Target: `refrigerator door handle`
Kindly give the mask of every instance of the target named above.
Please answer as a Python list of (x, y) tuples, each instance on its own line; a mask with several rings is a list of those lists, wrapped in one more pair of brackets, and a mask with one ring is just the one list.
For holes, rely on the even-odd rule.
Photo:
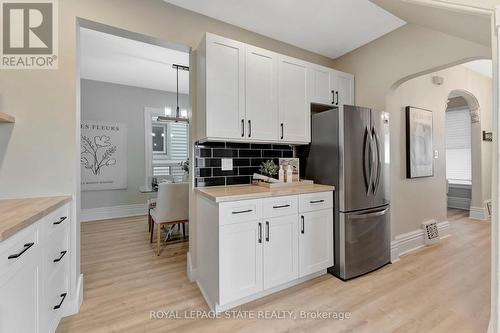
[(382, 216), (386, 214), (389, 208), (382, 209), (384, 210), (369, 213), (365, 214), (355, 214), (349, 215), (349, 218), (352, 219), (364, 219), (374, 217)]
[(370, 131), (365, 127), (365, 131), (363, 143), (363, 172), (367, 194), (369, 196), (372, 185), (372, 168), (371, 164), (372, 152), (371, 145), (372, 147), (372, 141)]
[(373, 192), (375, 195), (378, 190), (379, 185), (380, 181), (381, 171), (382, 166), (381, 165), (381, 156), (380, 152), (381, 150), (380, 145), (380, 141), (377, 134), (377, 133), (374, 127), (373, 130), (373, 135), (372, 135), (375, 146), (374, 154), (375, 154), (376, 169), (375, 174), (373, 181)]

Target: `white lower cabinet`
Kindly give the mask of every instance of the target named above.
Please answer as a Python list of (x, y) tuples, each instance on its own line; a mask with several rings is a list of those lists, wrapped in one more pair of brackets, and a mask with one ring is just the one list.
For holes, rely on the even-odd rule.
[(40, 276), (40, 267), (38, 264), (39, 254), (35, 252), (36, 248), (28, 249), (22, 263), (13, 274), (1, 272), (0, 281), (0, 332), (32, 333), (39, 332), (39, 297), (41, 289)]
[(62, 316), (69, 297), (69, 232), (70, 228), (69, 205), (62, 207), (4, 241), (0, 243), (0, 332), (33, 333), (50, 333), (55, 331)]
[(264, 223), (264, 288), (268, 289), (293, 280), (298, 278), (299, 269), (298, 264), (298, 220), (296, 214), (291, 216), (287, 216), (268, 219)]
[(262, 235), (262, 222), (254, 221), (222, 226), (220, 230), (220, 303), (227, 303), (256, 293), (263, 290), (262, 257), (263, 250)]
[[(211, 231), (210, 222), (218, 226), (218, 257), (214, 257), (210, 253), (200, 252), (201, 260), (206, 259), (207, 272), (201, 271), (199, 282), (205, 296), (212, 294), (213, 288), (212, 283), (216, 280), (218, 300), (214, 302), (208, 299), (208, 303), (217, 310), (230, 308), (249, 300), (300, 282), (309, 277), (313, 277), (333, 265), (333, 222), (332, 191), (302, 195), (298, 195), (261, 199), (226, 202), (205, 208), (198, 213), (204, 216), (219, 216), (218, 221), (211, 221), (203, 225), (206, 230), (200, 228), (200, 234), (208, 235)], [(217, 276), (210, 275), (211, 267), (219, 267)], [(217, 260), (211, 265), (207, 262), (213, 259)], [(302, 213), (299, 207), (303, 207), (306, 211)], [(207, 210), (214, 209), (214, 214)]]
[(301, 277), (329, 267), (333, 265), (333, 213), (332, 209), (324, 209), (326, 210), (314, 211), (300, 214), (299, 253), (299, 276)]

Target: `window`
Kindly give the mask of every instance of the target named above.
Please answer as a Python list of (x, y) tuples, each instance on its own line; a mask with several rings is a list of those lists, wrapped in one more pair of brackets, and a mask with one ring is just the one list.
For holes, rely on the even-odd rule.
[(189, 126), (187, 123), (163, 122), (157, 122), (157, 116), (167, 114), (167, 109), (145, 108), (145, 131), (149, 137), (146, 141), (146, 164), (146, 177), (172, 176), (178, 181), (182, 179), (184, 172), (180, 164), (188, 159), (189, 153)]
[(471, 168), (471, 121), (469, 109), (462, 109), (458, 110), (454, 110), (446, 111), (446, 175), (447, 179), (450, 184), (459, 184), (470, 185), (472, 177)]
[(152, 128), (152, 145), (153, 153), (162, 153), (167, 154), (166, 147), (166, 140), (167, 126), (165, 125), (153, 125)]

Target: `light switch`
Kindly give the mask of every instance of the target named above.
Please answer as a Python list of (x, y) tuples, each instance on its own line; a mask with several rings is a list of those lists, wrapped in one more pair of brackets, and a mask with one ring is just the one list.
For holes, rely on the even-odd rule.
[(222, 171), (226, 171), (234, 169), (233, 168), (233, 159), (231, 158), (223, 158), (222, 161), (221, 165), (222, 167)]
[(434, 150), (434, 159), (438, 159), (439, 156), (438, 151), (439, 150)]

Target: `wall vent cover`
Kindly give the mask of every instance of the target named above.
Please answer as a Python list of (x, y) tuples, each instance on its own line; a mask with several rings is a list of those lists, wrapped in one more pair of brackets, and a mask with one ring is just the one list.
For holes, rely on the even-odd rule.
[(437, 225), (437, 221), (435, 220), (431, 220), (422, 223), (422, 227), (424, 231), (424, 242), (427, 246), (428, 245), (436, 243), (440, 239), (439, 235), (439, 231)]

